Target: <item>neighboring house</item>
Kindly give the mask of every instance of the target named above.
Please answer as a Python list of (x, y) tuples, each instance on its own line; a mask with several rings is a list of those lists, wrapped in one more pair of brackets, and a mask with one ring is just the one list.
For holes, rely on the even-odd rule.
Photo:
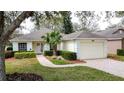
[(95, 32), (93, 33), (106, 37), (108, 41), (107, 43), (108, 49), (108, 53), (115, 54), (117, 53), (117, 49), (124, 49), (124, 28), (118, 27), (120, 28), (112, 28), (114, 29), (110, 28), (112, 29), (103, 30)]
[[(107, 40), (102, 36), (101, 36), (88, 32), (78, 31), (80, 32), (75, 32), (67, 35), (63, 35), (62, 43), (57, 46), (57, 47), (59, 50), (63, 50), (72, 51), (77, 53), (77, 58), (80, 59), (91, 59), (102, 58), (106, 58), (107, 56)], [(41, 53), (46, 50), (51, 50), (51, 49), (50, 45), (44, 43), (41, 37), (42, 36), (49, 32), (51, 32), (51, 30), (44, 28), (42, 30), (38, 31), (31, 32), (31, 33), (17, 38), (11, 39), (13, 40), (9, 40), (12, 42), (13, 46), (13, 50), (16, 51), (24, 50), (29, 51), (33, 50), (37, 53)]]

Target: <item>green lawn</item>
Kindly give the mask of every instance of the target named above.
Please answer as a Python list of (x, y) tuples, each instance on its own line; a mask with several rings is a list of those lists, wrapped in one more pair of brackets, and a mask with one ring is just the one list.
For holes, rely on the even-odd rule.
[(11, 62), (6, 62), (6, 69), (7, 73), (12, 73), (16, 72), (21, 73), (34, 73), (40, 75), (45, 79), (43, 80), (63, 80), (67, 81), (72, 80), (76, 80), (74, 81), (81, 80), (85, 81), (87, 80), (91, 81), (104, 80), (115, 80), (113, 81), (118, 80), (124, 80), (124, 78), (122, 78), (106, 73), (105, 72), (94, 69), (88, 67), (80, 66), (75, 67), (61, 68), (52, 68), (41, 66), (38, 62), (36, 58), (31, 58), (29, 59), (24, 59), (14, 60)]
[(115, 54), (108, 54), (108, 58), (109, 58), (120, 61), (124, 61), (124, 56), (120, 56)]
[(67, 61), (61, 60), (52, 59), (51, 62), (54, 64), (58, 65), (71, 64), (71, 63)]

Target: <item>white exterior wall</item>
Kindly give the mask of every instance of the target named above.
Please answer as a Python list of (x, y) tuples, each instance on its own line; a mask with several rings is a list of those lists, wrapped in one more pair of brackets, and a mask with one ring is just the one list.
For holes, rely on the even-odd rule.
[(27, 51), (32, 51), (32, 42), (12, 42), (13, 47), (13, 51), (19, 51), (18, 47), (18, 43), (27, 43)]
[(45, 51), (51, 50), (50, 49), (50, 48), (49, 44), (44, 44), (43, 49)]
[(69, 41), (71, 40), (67, 41), (64, 41), (61, 46), (64, 47), (60, 49), (64, 50), (71, 51), (73, 52), (77, 52), (77, 42), (74, 40)]
[(18, 42), (12, 42), (13, 50), (14, 51), (18, 51)]
[(32, 47), (32, 42), (27, 42), (27, 51), (32, 51), (33, 50)]

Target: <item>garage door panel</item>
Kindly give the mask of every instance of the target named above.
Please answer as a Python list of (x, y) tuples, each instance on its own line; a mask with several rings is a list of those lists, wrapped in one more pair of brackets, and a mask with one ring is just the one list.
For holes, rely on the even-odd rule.
[(104, 48), (103, 43), (80, 43), (80, 58), (83, 59), (89, 59), (102, 58), (104, 54)]

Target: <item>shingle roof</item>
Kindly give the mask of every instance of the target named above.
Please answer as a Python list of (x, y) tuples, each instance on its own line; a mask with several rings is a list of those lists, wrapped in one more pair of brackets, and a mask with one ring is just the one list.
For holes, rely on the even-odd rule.
[(25, 35), (18, 37), (15, 38), (10, 40), (11, 41), (41, 41), (43, 39), (41, 37), (45, 35), (47, 33), (52, 31), (52, 30), (45, 28), (43, 28), (39, 31), (35, 31)]
[(94, 38), (101, 39), (105, 39), (105, 37), (89, 32), (79, 31), (77, 32), (76, 32), (66, 35), (63, 36), (63, 40), (67, 40), (80, 39), (89, 39)]
[[(112, 29), (102, 30), (95, 32), (94, 33), (98, 35), (101, 35), (107, 38), (124, 38), (124, 28), (114, 28)], [(119, 33), (119, 29), (122, 30), (122, 33)], [(117, 31), (118, 31), (118, 32), (117, 33)]]
[[(52, 30), (45, 28), (43, 28), (43, 29), (39, 31), (35, 31), (25, 35), (18, 37), (15, 38), (10, 40), (11, 42), (18, 41), (42, 41), (42, 38), (41, 37), (45, 35), (47, 33), (52, 31)], [(79, 32), (70, 33), (72, 34), (66, 34), (68, 35), (62, 34), (62, 35), (63, 38), (61, 39), (66, 40), (81, 39), (89, 39), (94, 38), (101, 39), (105, 38), (105, 37), (89, 32), (77, 31)]]

